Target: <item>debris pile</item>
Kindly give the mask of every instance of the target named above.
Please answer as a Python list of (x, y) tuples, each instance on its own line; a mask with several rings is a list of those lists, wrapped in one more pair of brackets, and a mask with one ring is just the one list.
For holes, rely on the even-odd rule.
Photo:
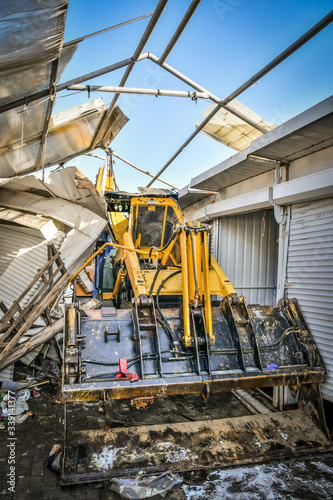
[(2, 302), (0, 305), (4, 313), (0, 325), (1, 338), (0, 363), (0, 371), (4, 369), (12, 363), (11, 359), (17, 357), (17, 351), (22, 351), (31, 352), (26, 347), (30, 339), (28, 336), (24, 343), (19, 343), (22, 338), (27, 331), (34, 326), (35, 321), (42, 315), (48, 326), (52, 324), (52, 320), (50, 312), (50, 305), (67, 283), (70, 277), (69, 273), (67, 272), (61, 259), (53, 244), (48, 244), (49, 255), (49, 259), (43, 267), (37, 273), (33, 279), (25, 289), (14, 302), (8, 310)]
[[(2, 319), (1, 325), (7, 327), (2, 337), (6, 336), (7, 342), (1, 342), (0, 365), (0, 381), (2, 384), (0, 392), (17, 391), (26, 388), (32, 389), (35, 397), (38, 397), (38, 388), (35, 386), (50, 382), (58, 387), (61, 381), (62, 350), (60, 346), (64, 322), (61, 318), (49, 324), (31, 336), (27, 336), (20, 341), (18, 334), (22, 331), (26, 330), (26, 322), (24, 318), (24, 311), (21, 311), (17, 317), (11, 322), (8, 315), (4, 315)], [(22, 372), (15, 372), (13, 368), (15, 362), (20, 362), (24, 368), (28, 367), (33, 370), (34, 376), (23, 374), (26, 378), (24, 382), (12, 382), (14, 375), (16, 379), (21, 379)], [(98, 307), (100, 303), (97, 299), (91, 299), (81, 307), (85, 311)], [(52, 321), (49, 311), (44, 310), (43, 315)], [(17, 309), (17, 302), (13, 304), (13, 309)], [(30, 309), (34, 310), (38, 307), (35, 305)], [(8, 373), (7, 367), (12, 368)], [(11, 327), (15, 323), (15, 330)], [(5, 353), (6, 346), (10, 346), (9, 347)], [(7, 337), (5, 333), (10, 332)], [(69, 277), (65, 274), (67, 280)], [(5, 323), (7, 317), (8, 322)]]
[(42, 376), (37, 376), (35, 380), (33, 376), (27, 375), (25, 381), (23, 382), (3, 381), (0, 391), (0, 429), (5, 429), (8, 420), (16, 424), (20, 424), (25, 421), (28, 417), (34, 418), (34, 413), (29, 412), (29, 407), (27, 401), (32, 397), (40, 397), (41, 393), (41, 389), (39, 386), (49, 382), (47, 381), (42, 381)]

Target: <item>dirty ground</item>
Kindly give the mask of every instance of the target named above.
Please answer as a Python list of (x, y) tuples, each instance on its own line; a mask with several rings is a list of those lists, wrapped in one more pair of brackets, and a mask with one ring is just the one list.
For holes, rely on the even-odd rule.
[[(333, 453), (301, 457), (297, 459), (269, 462), (260, 465), (213, 471), (206, 478), (205, 474), (199, 473), (193, 477), (189, 474), (185, 478), (188, 484), (184, 483), (177, 486), (163, 497), (167, 500), (212, 500), (248, 500), (277, 500), (281, 499), (296, 500), (333, 498)], [(120, 495), (110, 490), (107, 482), (61, 487), (58, 474), (47, 468), (49, 453), (53, 445), (61, 442), (62, 430), (63, 406), (52, 403), (56, 388), (46, 385), (41, 390), (41, 397), (29, 399), (29, 411), (35, 415), (28, 418), (21, 424), (16, 426), (16, 494), (9, 494), (7, 480), (8, 466), (7, 430), (1, 430), (0, 467), (2, 471), (0, 487), (0, 498), (19, 500), (23, 499), (44, 500), (56, 498), (73, 499), (89, 499), (120, 500)], [(118, 420), (129, 419), (133, 411), (123, 403), (115, 413), (106, 412), (106, 415), (100, 415), (96, 406), (86, 402), (83, 407), (79, 404), (70, 406), (70, 426), (78, 428), (105, 428), (110, 418)], [(196, 417), (193, 401), (181, 396), (179, 401), (173, 401), (171, 407), (164, 406), (166, 414), (174, 412), (175, 403), (180, 413), (178, 417), (190, 420)], [(211, 410), (212, 414), (217, 411), (217, 402), (213, 400)], [(144, 418), (144, 413), (135, 411), (139, 421)]]

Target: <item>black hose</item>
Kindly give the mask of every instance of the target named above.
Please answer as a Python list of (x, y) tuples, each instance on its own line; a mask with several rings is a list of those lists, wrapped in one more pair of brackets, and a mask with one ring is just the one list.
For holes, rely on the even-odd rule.
[(160, 291), (166, 282), (167, 281), (172, 277), (181, 272), (181, 270), (177, 270), (168, 276), (163, 280), (161, 282), (156, 294), (156, 306), (161, 317), (165, 325), (165, 329), (169, 336), (173, 344), (178, 342), (168, 322), (164, 316), (160, 308), (159, 303), (159, 295)]
[(153, 289), (155, 285), (156, 281), (160, 271), (167, 267), (174, 267), (180, 269), (181, 269), (181, 266), (178, 265), (168, 264), (167, 263), (165, 264), (159, 268), (157, 270), (154, 276), (150, 289), (149, 293), (149, 297), (152, 297)]
[(155, 250), (159, 252), (161, 252), (165, 250), (172, 242), (174, 238), (178, 235), (178, 229), (176, 229), (171, 236), (169, 240), (162, 248), (158, 249), (157, 247), (153, 246), (151, 247), (149, 252), (149, 256), (148, 260), (151, 261), (151, 259), (152, 251)]
[(280, 347), (283, 341), (287, 335), (293, 334), (297, 333), (298, 329), (294, 327), (290, 327), (283, 332), (277, 341), (270, 344), (259, 345), (259, 348), (262, 350), (274, 350)]
[[(81, 361), (84, 363), (88, 363), (97, 364), (105, 366), (118, 366), (120, 362), (107, 362), (94, 360), (84, 359)], [(127, 368), (129, 368), (138, 363), (140, 359), (140, 356), (136, 356), (136, 357), (128, 359), (127, 362)], [(157, 353), (147, 353), (142, 355), (142, 359), (144, 360), (157, 359), (158, 356)], [(100, 374), (98, 375), (94, 375), (93, 377), (105, 376), (110, 374)]]

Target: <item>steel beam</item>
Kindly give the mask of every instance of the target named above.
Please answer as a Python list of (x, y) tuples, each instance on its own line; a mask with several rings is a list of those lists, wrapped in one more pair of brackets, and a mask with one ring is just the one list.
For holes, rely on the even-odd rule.
[[(151, 177), (153, 179), (154, 175), (147, 171), (139, 167), (121, 156), (116, 153), (112, 150), (112, 156), (113, 156), (119, 159), (133, 168)], [(179, 191), (179, 188), (168, 182), (160, 178), (159, 177), (159, 181), (169, 186), (170, 187)], [(105, 157), (103, 157), (94, 153), (85, 153), (86, 157), (87, 156), (95, 157), (104, 161), (105, 161)]]
[(228, 96), (223, 99), (223, 103), (226, 104), (231, 101), (243, 92), (277, 66), (291, 55), (321, 31), (333, 21), (333, 9), (323, 18), (309, 30), (304, 34), (285, 50), (244, 83)]
[(328, 14), (309, 30), (285, 50), (233, 92), (220, 101), (208, 116), (196, 129), (172, 157), (160, 170), (156, 175), (146, 186), (150, 187), (164, 171), (177, 157), (215, 115), (219, 110), (221, 106), (225, 106), (261, 78), (286, 59), (298, 49), (311, 39), (333, 21), (333, 11)]
[(49, 91), (50, 97), (48, 101), (47, 108), (45, 116), (41, 139), (36, 162), (35, 170), (39, 170), (42, 158), (45, 143), (48, 131), (52, 113), (53, 108), (55, 103), (55, 99), (56, 91), (55, 91), (57, 75), (59, 62), (59, 57), (52, 62), (50, 80), (50, 84)]
[(63, 48), (64, 48), (71, 45), (75, 43), (79, 43), (82, 41), (100, 34), (122, 27), (140, 20), (144, 19), (153, 15), (153, 12), (148, 14), (140, 16), (124, 22), (118, 24), (89, 34), (78, 38), (67, 42), (63, 44)]
[(121, 94), (138, 94), (158, 96), (182, 97), (194, 99), (209, 99), (209, 96), (207, 92), (180, 91), (176, 90), (149, 89), (145, 88), (139, 88), (121, 87), (115, 86), (81, 85), (72, 85), (68, 87), (67, 86), (67, 90), (73, 90), (93, 92), (105, 92)]
[(218, 97), (213, 94), (203, 87), (187, 77), (183, 74), (171, 66), (165, 63), (161, 64), (160, 59), (153, 54), (148, 52), (148, 59), (149, 59), (185, 83), (189, 85), (193, 88), (200, 92), (208, 94), (209, 98), (214, 102), (242, 120), (258, 130), (264, 134), (268, 131), (256, 122), (255, 122), (245, 115), (227, 105), (221, 104), (222, 100)]
[(196, 129), (190, 136), (182, 145), (176, 152), (160, 170), (154, 177), (147, 185), (146, 187), (150, 187), (160, 176), (166, 169), (178, 156), (186, 147), (196, 136), (213, 117), (219, 111), (220, 107), (218, 104), (213, 110), (206, 118)]
[(160, 64), (164, 62), (172, 50), (188, 23), (195, 11), (199, 4), (201, 0), (193, 0), (191, 3), (182, 20), (178, 26), (174, 34), (170, 40), (162, 55), (159, 60)]
[[(113, 151), (112, 150), (112, 155), (117, 158), (119, 159), (133, 168), (153, 178), (155, 176), (154, 175), (147, 171), (142, 169), (136, 165), (122, 157)], [(179, 188), (168, 182), (160, 178), (159, 177), (159, 181), (169, 186), (174, 189), (178, 190), (179, 192)]]
[[(158, 4), (153, 14), (141, 39), (138, 44), (136, 49), (131, 59), (131, 63), (127, 67), (119, 85), (120, 87), (124, 86), (135, 64), (139, 59), (144, 48), (160, 17), (168, 1), (169, 0), (159, 0)], [(106, 112), (105, 119), (99, 126), (96, 132), (95, 136), (93, 140), (90, 148), (91, 150), (95, 149), (97, 145), (103, 136), (105, 131), (105, 123), (111, 114), (118, 99), (120, 93), (116, 93), (109, 107)]]
[[(56, 86), (56, 90), (57, 92), (68, 89), (66, 87), (76, 84), (92, 79), (105, 74), (127, 66), (133, 63), (132, 58), (128, 58), (95, 71), (85, 74), (63, 83)], [(30, 103), (35, 101), (39, 99), (47, 97), (49, 94), (49, 88), (38, 92), (4, 105), (0, 106), (0, 114), (14, 108), (25, 105), (27, 101)], [(146, 53), (141, 55), (138, 59), (138, 61), (147, 58), (148, 53)]]

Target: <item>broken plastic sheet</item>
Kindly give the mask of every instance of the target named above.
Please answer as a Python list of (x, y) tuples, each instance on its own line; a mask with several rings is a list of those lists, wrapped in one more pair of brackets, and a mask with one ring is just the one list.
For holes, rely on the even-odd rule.
[(165, 496), (165, 494), (175, 486), (183, 482), (179, 474), (168, 471), (158, 476), (148, 476), (141, 478), (114, 478), (111, 483), (110, 489), (117, 492), (124, 498), (135, 500), (149, 498), (158, 495)]
[[(17, 395), (14, 408), (13, 415), (18, 416), (28, 411), (28, 405), (26, 402), (30, 397), (30, 390), (28, 389), (21, 389), (17, 394)], [(9, 397), (8, 393), (3, 397), (4, 404), (7, 404)], [(2, 408), (3, 415), (7, 415), (9, 413), (8, 409)]]

